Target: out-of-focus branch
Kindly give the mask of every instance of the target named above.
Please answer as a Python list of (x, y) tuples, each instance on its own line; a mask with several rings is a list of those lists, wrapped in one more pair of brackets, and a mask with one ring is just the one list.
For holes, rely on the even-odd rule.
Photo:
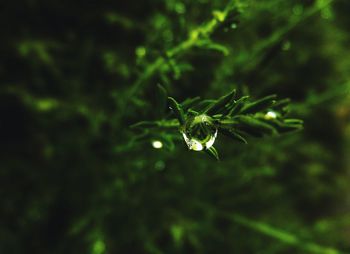
[[(214, 17), (209, 21), (198, 27), (189, 32), (188, 38), (182, 42), (170, 49), (166, 53), (166, 57), (171, 58), (177, 57), (187, 52), (195, 46), (203, 38), (210, 36), (219, 25), (221, 23), (225, 21), (230, 11), (233, 9), (235, 1), (231, 0), (223, 11), (214, 11), (213, 14)], [(127, 94), (127, 100), (130, 100), (136, 93), (144, 83), (146, 81), (155, 75), (155, 74), (166, 61), (166, 58), (162, 56), (160, 56), (154, 60), (153, 63), (149, 64), (141, 76), (137, 79), (129, 90)]]
[(275, 239), (284, 243), (288, 245), (294, 246), (309, 253), (322, 254), (339, 254), (344, 253), (333, 248), (327, 247), (322, 246), (315, 243), (304, 241), (295, 235), (280, 229), (271, 226), (265, 223), (249, 219), (241, 215), (237, 214), (232, 214), (223, 212), (224, 216), (232, 220), (233, 222), (257, 232)]

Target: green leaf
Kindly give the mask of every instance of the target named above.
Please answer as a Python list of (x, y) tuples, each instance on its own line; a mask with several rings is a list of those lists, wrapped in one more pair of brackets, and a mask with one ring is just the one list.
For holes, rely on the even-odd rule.
[(229, 49), (225, 46), (221, 44), (217, 43), (214, 42), (209, 39), (205, 39), (198, 41), (196, 44), (196, 46), (203, 48), (214, 50), (215, 50), (222, 53), (222, 54), (226, 56), (229, 55)]
[(276, 95), (270, 95), (258, 100), (248, 104), (244, 106), (241, 112), (242, 114), (255, 113), (260, 111), (265, 110), (273, 105), (275, 102)]
[(203, 113), (204, 112), (213, 104), (217, 101), (214, 100), (204, 100), (202, 101), (197, 104), (193, 106), (192, 107), (193, 110)]
[(284, 133), (296, 131), (303, 129), (303, 126), (301, 125), (281, 125), (278, 129), (280, 133)]
[(233, 103), (229, 112), (227, 115), (230, 116), (234, 116), (238, 114), (239, 114), (245, 103), (245, 101), (250, 97), (248, 96), (243, 96)]
[(306, 241), (289, 232), (283, 230), (272, 226), (264, 222), (257, 221), (243, 216), (239, 214), (226, 213), (222, 215), (240, 225), (250, 229), (261, 234), (275, 239), (287, 245), (294, 246), (304, 251), (301, 253), (327, 254), (340, 254), (344, 252), (342, 252), (332, 248), (319, 245), (315, 243)]
[(219, 160), (219, 156), (217, 151), (213, 146), (205, 150), (204, 151), (212, 157), (216, 159), (218, 162)]
[(261, 121), (256, 118), (249, 116), (239, 116), (234, 119), (237, 119), (239, 121), (239, 125), (238, 123), (240, 129), (242, 128), (243, 131), (248, 130), (255, 130), (262, 133), (275, 134), (279, 133), (278, 132), (273, 126), (265, 122)]
[(192, 109), (189, 109), (187, 112), (188, 115), (191, 116), (195, 116), (199, 115), (199, 112), (196, 111)]
[(277, 132), (283, 133), (290, 132), (302, 129), (303, 127), (303, 121), (298, 119), (294, 119), (276, 120), (278, 119), (270, 120), (265, 120), (263, 119), (261, 120), (272, 125), (279, 131)]
[(284, 99), (276, 101), (276, 103), (274, 103), (273, 108), (274, 109), (278, 111), (286, 111), (286, 107), (290, 104), (291, 100), (289, 98), (285, 98), (287, 99)]
[(147, 131), (143, 132), (142, 134), (138, 135), (135, 136), (131, 139), (130, 144), (138, 143), (145, 142), (150, 140), (152, 136), (152, 134)]
[(303, 124), (303, 120), (299, 119), (286, 119), (285, 118), (284, 123), (289, 124), (301, 125)]
[(169, 102), (170, 106), (174, 113), (176, 117), (179, 121), (182, 126), (185, 122), (185, 116), (183, 110), (181, 106), (174, 98), (170, 97), (168, 97)]
[(224, 56), (228, 56), (230, 51), (229, 50), (226, 46), (223, 45), (218, 43), (213, 43), (213, 42), (209, 44), (208, 43), (207, 48), (210, 49), (215, 50), (222, 53)]
[(207, 109), (205, 113), (209, 115), (213, 115), (219, 112), (220, 110), (220, 109), (224, 108), (226, 104), (227, 104), (233, 100), (236, 94), (236, 90), (234, 89), (233, 91), (226, 95), (220, 98), (213, 104)]
[(193, 107), (200, 101), (200, 97), (198, 96), (196, 97), (187, 99), (181, 103), (182, 108), (184, 109), (182, 110), (187, 110), (191, 108), (192, 107)]
[(231, 116), (235, 116), (235, 115), (240, 113), (241, 110), (245, 104), (245, 101), (250, 97), (248, 96), (244, 96), (242, 97), (235, 102), (234, 103), (234, 104), (231, 108), (228, 114), (226, 115)]
[(129, 127), (133, 129), (135, 129), (139, 128), (137, 129), (152, 128), (159, 127), (159, 123), (154, 121), (141, 121), (139, 122), (134, 124)]
[(235, 140), (243, 143), (248, 144), (247, 140), (242, 136), (236, 132), (232, 129), (222, 128), (224, 127), (219, 127), (219, 132), (226, 136), (231, 138)]

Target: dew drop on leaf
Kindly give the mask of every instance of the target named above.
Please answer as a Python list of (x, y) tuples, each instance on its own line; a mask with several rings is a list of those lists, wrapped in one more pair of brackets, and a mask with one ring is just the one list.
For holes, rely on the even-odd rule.
[(188, 119), (185, 124), (184, 129), (182, 133), (184, 139), (187, 145), (190, 150), (199, 151), (212, 147), (215, 141), (218, 131), (216, 127), (213, 123), (211, 117), (203, 114)]

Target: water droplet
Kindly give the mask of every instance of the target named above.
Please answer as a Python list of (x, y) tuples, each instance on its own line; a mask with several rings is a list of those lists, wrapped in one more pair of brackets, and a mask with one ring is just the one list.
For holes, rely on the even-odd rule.
[(264, 117), (266, 120), (270, 120), (278, 118), (277, 117), (277, 116), (276, 112), (272, 111), (268, 111), (265, 115)]
[(185, 124), (184, 129), (182, 133), (184, 139), (187, 145), (190, 150), (198, 151), (202, 151), (203, 149), (207, 149), (213, 146), (214, 143), (217, 136), (218, 131), (216, 127), (212, 122), (212, 118), (206, 115), (202, 114), (188, 119)]
[(154, 140), (153, 142), (152, 140), (152, 146), (157, 149), (161, 149), (163, 147), (163, 143), (162, 142), (158, 140)]
[(191, 138), (187, 137), (188, 136), (184, 133), (182, 133), (183, 135), (183, 137), (187, 145), (190, 150), (198, 151), (202, 151), (203, 150), (203, 146), (200, 141), (196, 140), (195, 138)]
[(205, 145), (207, 149), (208, 149), (213, 146), (214, 143), (217, 135), (217, 129), (213, 136), (210, 136), (212, 137), (208, 140), (210, 141), (207, 141)]

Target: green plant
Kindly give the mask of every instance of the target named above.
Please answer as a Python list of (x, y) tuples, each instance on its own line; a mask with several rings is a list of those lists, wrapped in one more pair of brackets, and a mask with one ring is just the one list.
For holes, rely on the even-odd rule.
[[(289, 99), (278, 100), (275, 95), (270, 95), (258, 100), (250, 100), (248, 96), (238, 96), (235, 90), (215, 100), (202, 100), (198, 97), (187, 99), (180, 104), (173, 97), (167, 97), (171, 114), (167, 114), (163, 119), (155, 121), (141, 121), (131, 126), (132, 128), (141, 130), (142, 134), (138, 137), (146, 138), (161, 139), (168, 143), (172, 143), (173, 134), (169, 136), (167, 132), (175, 131), (179, 132), (190, 150), (199, 151), (204, 151), (218, 160), (219, 156), (217, 151), (213, 145), (217, 136), (218, 132), (237, 141), (242, 142), (247, 144), (247, 137), (262, 137), (266, 135), (275, 135), (282, 133), (299, 130), (302, 128), (302, 120), (287, 118)], [(159, 85), (160, 96), (158, 99), (160, 108), (165, 108), (167, 94), (164, 88)]]
[(349, 22), (350, 0), (332, 0), (284, 1), (278, 0), (146, 0), (142, 1), (102, 1), (92, 4), (76, 4), (66, 1), (27, 1), (20, 5), (13, 1), (5, 1), (1, 19), (15, 29), (2, 29), (0, 109), (2, 201), (0, 211), (3, 223), (0, 229), (0, 253), (89, 253), (94, 254), (117, 253), (258, 253), (263, 254), (350, 253), (349, 232), (350, 223), (348, 197), (350, 139), (349, 108), (350, 69)]

